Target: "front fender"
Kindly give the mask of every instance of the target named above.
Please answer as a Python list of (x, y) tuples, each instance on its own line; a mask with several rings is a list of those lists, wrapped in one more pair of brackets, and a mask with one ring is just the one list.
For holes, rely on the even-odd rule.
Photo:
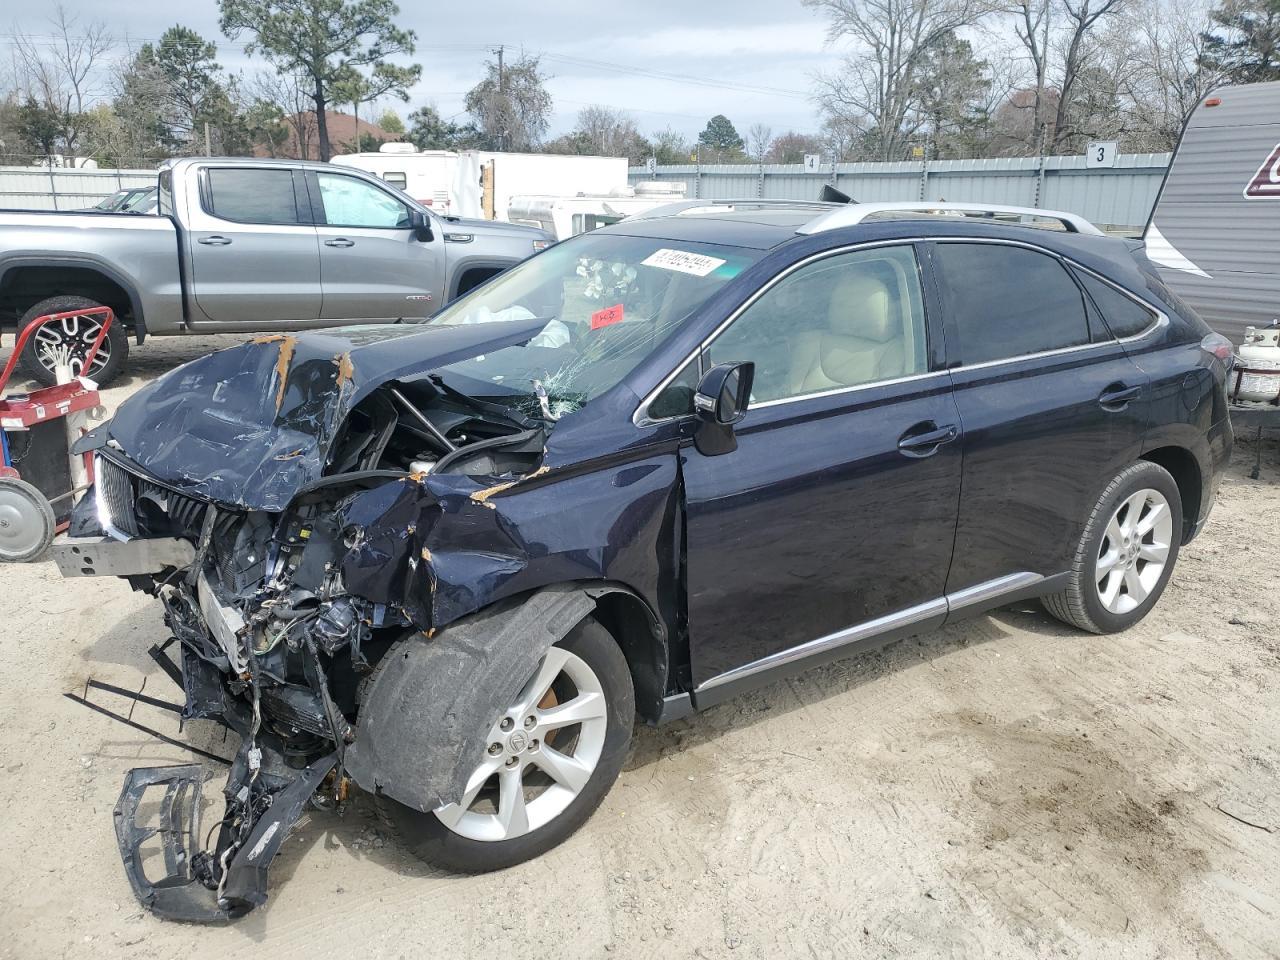
[(418, 633), (396, 644), (386, 655), (362, 692), (356, 741), (346, 750), (344, 766), (359, 786), (425, 812), (461, 800), (469, 774), (480, 765), (486, 745), (484, 736), (504, 709), (511, 704), (545, 652), (594, 609), (594, 601), (585, 591), (567, 585), (545, 588), (519, 602), (500, 604), (454, 623), (433, 637)]

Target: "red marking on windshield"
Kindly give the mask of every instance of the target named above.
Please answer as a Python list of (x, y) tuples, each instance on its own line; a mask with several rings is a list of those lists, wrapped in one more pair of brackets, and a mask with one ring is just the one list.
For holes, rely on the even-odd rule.
[(624, 319), (624, 304), (618, 304), (593, 313), (590, 318), (590, 328), (593, 330), (620, 322)]

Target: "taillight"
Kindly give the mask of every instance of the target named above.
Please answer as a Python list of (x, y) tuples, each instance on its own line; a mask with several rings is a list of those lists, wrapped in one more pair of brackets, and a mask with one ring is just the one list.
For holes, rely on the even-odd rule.
[(1203, 338), (1200, 345), (1202, 350), (1216, 357), (1230, 367), (1234, 356), (1234, 350), (1233, 345), (1229, 339), (1217, 333), (1210, 333)]

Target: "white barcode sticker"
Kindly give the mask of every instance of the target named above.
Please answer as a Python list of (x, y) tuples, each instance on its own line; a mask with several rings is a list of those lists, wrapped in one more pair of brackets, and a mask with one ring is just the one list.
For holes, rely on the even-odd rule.
[(719, 267), (725, 264), (725, 260), (685, 251), (664, 248), (656, 251), (643, 261), (643, 265), (680, 272), (700, 277), (705, 277)]

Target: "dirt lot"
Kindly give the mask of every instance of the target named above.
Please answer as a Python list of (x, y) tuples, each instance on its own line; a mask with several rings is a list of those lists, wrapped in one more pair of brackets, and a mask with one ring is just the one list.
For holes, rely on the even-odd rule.
[[(809, 673), (661, 730), (641, 729), (621, 780), (587, 827), (552, 855), (502, 874), (464, 878), (434, 872), (398, 851), (378, 833), (367, 803), (337, 815), (310, 813), (276, 863), (270, 904), (237, 925), (213, 929), (160, 922), (140, 911), (122, 874), (110, 814), (127, 768), (191, 759), (61, 698), (90, 677), (172, 696), (144, 649), (164, 637), (158, 605), (111, 580), (61, 581), (52, 563), (0, 568), (6, 632), (0, 679), (0, 796), (8, 825), (1, 834), (0, 957), (192, 957), (608, 957), (1280, 957), (1280, 519), (1280, 455), (1269, 441), (1260, 482), (1247, 479), (1254, 448), (1242, 444), (1209, 528), (1182, 556), (1165, 599), (1139, 628), (1111, 638), (1075, 634), (1035, 609), (1005, 611)], [(154, 342), (138, 352), (133, 382), (108, 392), (115, 404), (145, 377), (233, 338)], [(139, 706), (135, 718), (177, 735), (172, 716)], [(183, 735), (229, 753), (202, 723)]]

